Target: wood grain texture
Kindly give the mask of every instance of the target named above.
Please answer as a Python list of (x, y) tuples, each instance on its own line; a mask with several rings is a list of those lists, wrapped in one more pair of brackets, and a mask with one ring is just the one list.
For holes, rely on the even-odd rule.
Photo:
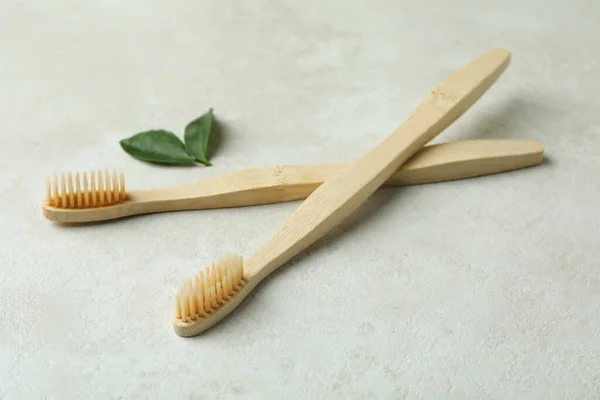
[(468, 109), (496, 80), (507, 67), (511, 56), (504, 49), (495, 49), (468, 64), (451, 75), (437, 87), (401, 125), (378, 145), (355, 162), (350, 164), (318, 187), (298, 208), (271, 239), (244, 263), (244, 276), (248, 283), (234, 298), (235, 306), (227, 303), (213, 314), (184, 325), (180, 320), (173, 319), (174, 332), (183, 336), (196, 335), (209, 328), (226, 316), (264, 278), (331, 230), (363, 204), (400, 166)]
[[(43, 205), (44, 215), (50, 220), (62, 223), (80, 223), (115, 219), (140, 214), (262, 205), (305, 199), (324, 182), (343, 170), (350, 163), (339, 163), (312, 166), (284, 165), (243, 170), (185, 185), (171, 188), (128, 192), (128, 201), (112, 206), (84, 209), (65, 209)], [(397, 169), (386, 181), (383, 186), (399, 186), (448, 181), (488, 175), (534, 166), (543, 162), (544, 151), (540, 142), (523, 140), (471, 140), (438, 144), (426, 146)]]
[(368, 153), (319, 186), (299, 207), (285, 223), (283, 227), (256, 253), (247, 262), (245, 266), (246, 277), (250, 280), (261, 280), (340, 223), (345, 218), (354, 211), (406, 161), (459, 117), (493, 84), (509, 64), (510, 56), (506, 50), (496, 49), (486, 54), (455, 72), (437, 86), (409, 117), (390, 135)]

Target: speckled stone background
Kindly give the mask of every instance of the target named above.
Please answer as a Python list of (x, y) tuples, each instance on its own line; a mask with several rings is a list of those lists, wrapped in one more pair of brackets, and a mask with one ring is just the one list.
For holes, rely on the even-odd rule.
[[(318, 399), (596, 399), (600, 397), (600, 111), (600, 4), (596, 1), (372, 1), (167, 1), (161, 0), (33, 1), (0, 0), (0, 399)], [(534, 168), (483, 178), (378, 191), (352, 218), (266, 281), (233, 316), (202, 336), (186, 340), (173, 334), (170, 324), (174, 292), (181, 280), (228, 250), (248, 257), (273, 234), (300, 203), (245, 208), (152, 215), (83, 227), (60, 227), (44, 219), (40, 209), (46, 176), (56, 171), (112, 167), (124, 172), (130, 188), (157, 188), (186, 183), (241, 169), (278, 164), (316, 164), (354, 160), (389, 134), (435, 86), (452, 71), (494, 47), (504, 47), (514, 54), (510, 67), (478, 103), (434, 142), (484, 138), (540, 140), (546, 150), (546, 163)], [(139, 162), (121, 151), (117, 141), (141, 130), (166, 127), (180, 134), (188, 121), (212, 107), (223, 126), (224, 140), (210, 167), (164, 168)]]

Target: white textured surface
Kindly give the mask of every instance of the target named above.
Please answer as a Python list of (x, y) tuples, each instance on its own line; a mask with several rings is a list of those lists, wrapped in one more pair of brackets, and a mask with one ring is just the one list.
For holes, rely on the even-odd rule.
[[(470, 398), (553, 399), (591, 399), (600, 397), (600, 196), (599, 3), (595, 1), (302, 1), (140, 1), (0, 1), (0, 190), (0, 399), (141, 398), (316, 398), (455, 399)], [(353, 218), (269, 280), (234, 315), (200, 338), (181, 339), (171, 331), (172, 297), (180, 280), (228, 250), (248, 256), (273, 234), (298, 203), (249, 208), (143, 216), (112, 223), (73, 228), (60, 227), (43, 219), (40, 210), (45, 176), (57, 170), (114, 167), (125, 172), (129, 188), (154, 188), (186, 183), (230, 171), (263, 165), (341, 162), (355, 159), (390, 133), (441, 79), (463, 64), (498, 45), (513, 52), (512, 65), (478, 104), (436, 140), (503, 138), (537, 139), (544, 144), (549, 162), (535, 168), (497, 176), (409, 188), (380, 190)], [(159, 168), (139, 162), (122, 153), (117, 140), (147, 128), (177, 129), (211, 107), (225, 126), (226, 139), (211, 168)]]

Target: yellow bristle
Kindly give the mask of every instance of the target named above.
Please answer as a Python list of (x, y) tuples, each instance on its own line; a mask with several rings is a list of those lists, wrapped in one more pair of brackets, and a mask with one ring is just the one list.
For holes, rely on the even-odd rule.
[(240, 285), (239, 282), (237, 270), (234, 265), (234, 267), (231, 269), (232, 279), (232, 288), (235, 292), (236, 291), (238, 290)]
[(182, 311), (182, 321), (186, 323), (189, 315), (189, 310), (188, 308), (189, 306), (187, 298), (187, 294), (183, 294), (182, 299), (181, 297)]
[(58, 182), (58, 178), (57, 174), (54, 174), (53, 181), (53, 206), (58, 206), (59, 198)]
[(219, 262), (218, 264), (219, 270), (220, 268), (221, 280), (222, 280), (228, 275), (228, 271), (227, 264), (224, 262)]
[(227, 300), (231, 297), (230, 296), (227, 289), (228, 277), (224, 277), (222, 282), (221, 289), (222, 293), (221, 293), (223, 300)]
[(203, 295), (204, 301), (204, 306), (205, 312), (210, 312), (211, 308), (210, 303), (210, 289), (208, 277), (205, 273), (202, 279), (203, 284), (202, 286), (204, 293), (204, 297)]
[(60, 198), (61, 206), (63, 207), (67, 207), (67, 183), (64, 172), (60, 172)]
[(121, 194), (120, 193), (120, 197), (123, 201), (126, 197), (125, 184), (124, 176), (121, 172), (120, 177), (120, 181), (119, 186)]
[(240, 285), (243, 279), (243, 259), (239, 256), (237, 256), (237, 278)]
[(46, 179), (46, 193), (44, 202), (47, 206), (68, 209), (77, 209), (113, 205), (126, 200), (125, 186), (123, 174), (118, 174), (116, 170), (112, 172), (97, 170), (89, 172), (89, 177), (87, 172), (62, 172), (58, 174), (54, 174)]
[(216, 283), (216, 300), (218, 305), (220, 305), (223, 303), (222, 290), (222, 281), (221, 283), (220, 281)]
[(187, 279), (183, 282), (179, 291), (178, 298), (179, 309), (176, 309), (175, 313), (182, 322), (193, 321), (209, 316), (234, 297), (243, 284), (243, 262), (241, 257), (235, 256), (228, 256), (220, 259), (215, 263), (209, 265), (191, 278)]
[(217, 265), (213, 264), (211, 268), (213, 268), (212, 269), (211, 273), (214, 274), (215, 280), (215, 282), (220, 282), (222, 278), (221, 271), (222, 270), (218, 267), (218, 263)]
[(119, 190), (117, 174), (115, 170), (113, 170), (112, 182), (113, 186), (113, 192), (114, 200), (115, 202), (119, 202), (120, 193)]
[(194, 291), (196, 298), (195, 297), (196, 303), (196, 309), (199, 315), (199, 316), (203, 317), (205, 315), (203, 297), (203, 282), (199, 279), (199, 275), (194, 278)]
[(81, 190), (80, 177), (79, 172), (76, 172), (75, 177), (76, 194), (77, 198), (77, 203), (76, 203), (78, 208), (82, 207), (82, 195)]
[(105, 178), (105, 189), (107, 204), (108, 205), (112, 204), (112, 191), (110, 177), (108, 170), (105, 170), (104, 176)]
[(218, 304), (216, 300), (216, 288), (213, 286), (211, 286), (210, 289), (210, 303), (211, 309), (216, 309), (218, 306)]
[(85, 207), (89, 207), (90, 203), (90, 199), (89, 188), (88, 183), (87, 172), (83, 172), (83, 187), (84, 203)]
[[(193, 290), (196, 294), (198, 298), (199, 301), (201, 297), (200, 290), (200, 283), (199, 278), (198, 276), (194, 276), (193, 279)], [(200, 308), (199, 306), (198, 308)]]
[(227, 281), (226, 289), (229, 297), (230, 296), (233, 294), (233, 285), (232, 283), (234, 278), (233, 278), (232, 274), (228, 274)]
[(196, 311), (196, 297), (194, 292), (193, 292), (189, 294), (190, 310), (190, 316), (193, 321), (194, 319), (195, 321), (197, 312)]
[(95, 176), (93, 170), (90, 174), (90, 192), (92, 199), (92, 206), (96, 208), (97, 202), (97, 194)]
[(180, 319), (182, 318), (181, 301), (181, 297), (178, 293), (176, 296), (176, 310), (175, 314), (176, 318)]
[(210, 269), (208, 272), (209, 284), (207, 288), (208, 289), (210, 306), (211, 310), (217, 307), (216, 298), (215, 286), (214, 277), (210, 272)]
[(65, 174), (63, 173), (61, 173), (61, 206), (66, 208), (67, 206), (67, 192), (66, 187)]
[(73, 181), (71, 172), (67, 172), (67, 183), (69, 199), (69, 206), (70, 208), (74, 208), (75, 198), (74, 194)]
[(99, 170), (98, 169), (97, 174), (98, 191), (99, 197), (99, 205), (102, 206), (105, 204), (104, 187), (104, 180), (102, 174), (103, 173)]
[(46, 202), (48, 205), (52, 205), (51, 183), (51, 182), (50, 178), (47, 178), (46, 181)]
[(211, 268), (209, 268), (207, 272), (207, 273), (209, 280), (209, 286), (212, 288), (216, 287), (215, 286), (215, 277), (213, 273)]

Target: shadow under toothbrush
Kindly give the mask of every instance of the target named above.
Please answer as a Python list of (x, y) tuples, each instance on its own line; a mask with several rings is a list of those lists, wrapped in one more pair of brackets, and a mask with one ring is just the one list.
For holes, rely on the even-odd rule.
[(546, 128), (555, 124), (557, 119), (564, 117), (564, 111), (541, 101), (539, 97), (533, 97), (529, 94), (522, 95), (513, 96), (494, 107), (493, 111), (482, 110), (468, 120), (463, 122), (461, 117), (449, 128), (447, 133), (439, 136), (440, 141), (449, 141), (483, 139), (490, 139), (494, 138), (507, 140), (512, 139), (528, 139), (543, 142), (546, 137)]

